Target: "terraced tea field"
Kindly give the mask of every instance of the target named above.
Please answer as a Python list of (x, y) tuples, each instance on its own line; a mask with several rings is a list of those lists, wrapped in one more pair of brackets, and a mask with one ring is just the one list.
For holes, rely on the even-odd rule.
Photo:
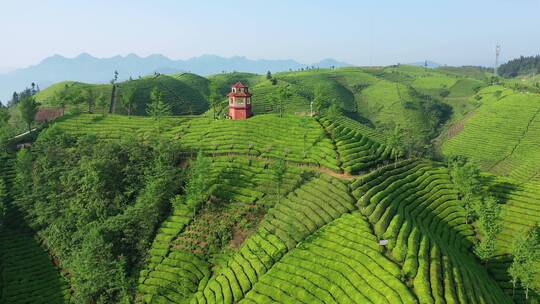
[(527, 229), (531, 228), (535, 225), (540, 224), (540, 183), (533, 183), (519, 184), (510, 179), (499, 178), (494, 181), (490, 191), (500, 200), (503, 205), (502, 211), (503, 227), (503, 231), (499, 234), (500, 248), (503, 252), (509, 252), (513, 240), (515, 236)]
[[(185, 205), (181, 204), (175, 205), (171, 216), (163, 223), (149, 252), (150, 256), (148, 265), (141, 272), (138, 289), (143, 300), (148, 303), (161, 301), (180, 302), (196, 292), (203, 282), (207, 281), (210, 275), (210, 263), (200, 250), (209, 250), (202, 245), (208, 241), (205, 235), (209, 235), (208, 226), (200, 223), (195, 218), (196, 212)], [(231, 211), (246, 209), (252, 209), (254, 205), (275, 197), (275, 191), (276, 187), (272, 173), (266, 162), (242, 157), (214, 157), (212, 161), (212, 168), (209, 177), (212, 181), (211, 195), (231, 203), (231, 207), (219, 212), (226, 214)], [(285, 183), (281, 186), (283, 194), (291, 191), (299, 181), (299, 170), (295, 167), (291, 167), (287, 170)], [(245, 217), (247, 212), (243, 212), (240, 217)]]
[(0, 232), (0, 303), (19, 303), (23, 304), (38, 303), (68, 303), (70, 293), (69, 286), (66, 281), (55, 267), (48, 254), (36, 241), (31, 235), (3, 228)]
[(146, 138), (153, 136), (158, 132), (160, 128), (163, 130), (169, 130), (175, 127), (181, 126), (190, 120), (189, 116), (175, 117), (169, 117), (163, 118), (158, 122), (148, 117), (136, 116), (131, 117), (120, 115), (108, 115), (104, 116), (100, 114), (82, 114), (74, 117), (71, 117), (60, 120), (55, 125), (71, 134), (76, 136), (89, 135), (93, 135), (103, 139), (112, 140), (120, 140), (135, 136)]
[[(376, 132), (362, 125), (356, 124), (345, 118), (331, 124), (327, 120), (323, 127), (314, 119), (306, 117), (290, 116), (279, 118), (274, 115), (259, 115), (245, 121), (213, 120), (208, 118), (180, 117), (163, 118), (161, 123), (147, 117), (130, 117), (111, 115), (103, 116), (99, 114), (84, 114), (60, 121), (56, 126), (76, 136), (90, 134), (107, 140), (121, 140), (136, 136), (148, 139), (158, 132), (167, 138), (178, 141), (185, 149), (196, 151), (200, 150), (212, 155), (237, 154), (266, 158), (281, 158), (293, 163), (311, 166), (321, 166), (337, 172), (355, 172), (366, 169), (387, 160), (390, 152), (381, 142), (383, 137)], [(376, 140), (362, 134), (365, 129), (368, 134), (375, 136)]]
[[(142, 271), (139, 287), (140, 301), (146, 303), (235, 303), (297, 302), (302, 303), (411, 303), (415, 302), (428, 303), (444, 302), (465, 303), (510, 303), (509, 298), (468, 251), (473, 237), (472, 229), (464, 222), (464, 211), (458, 200), (445, 168), (426, 162), (405, 161), (395, 165), (386, 166), (354, 181), (350, 184), (324, 175), (309, 181), (289, 193), (285, 199), (271, 207), (253, 234), (217, 268), (211, 271), (212, 265), (200, 255), (171, 247), (173, 236), (182, 234), (193, 215), (179, 206), (163, 227), (155, 242), (149, 270)], [(386, 249), (377, 243), (382, 238), (390, 240)], [(170, 246), (162, 251), (155, 247)]]
[(498, 175), (507, 176), (521, 182), (540, 181), (540, 143), (538, 139), (540, 135), (540, 96), (527, 93), (516, 93), (501, 89), (495, 90), (491, 87), (480, 92), (483, 104), (465, 124), (463, 131), (453, 137), (443, 144), (442, 150), (445, 155), (464, 155), (476, 162), (485, 170)]
[(375, 171), (352, 183), (353, 194), (358, 200), (359, 208), (373, 226), (374, 232), (380, 239), (387, 239), (391, 258), (402, 265), (402, 274), (406, 281), (410, 282), (420, 302), (424, 303), (441, 302), (458, 302), (463, 303), (482, 302), (503, 303), (508, 301), (507, 297), (468, 251), (472, 243), (473, 233), (471, 227), (465, 224), (464, 209), (459, 201), (446, 169), (430, 163), (405, 161), (396, 166), (392, 165)]
[[(509, 295), (514, 295), (513, 299), (518, 303), (527, 303), (524, 291), (520, 289), (515, 290), (510, 282), (510, 277), (508, 272), (512, 259), (510, 255), (512, 251), (512, 245), (517, 236), (525, 231), (539, 225), (540, 221), (540, 185), (534, 182), (526, 183), (520, 183), (510, 178), (490, 177), (490, 191), (499, 201), (502, 205), (501, 219), (502, 225), (502, 230), (497, 237), (497, 251), (495, 256), (490, 261), (490, 271), (503, 289)], [(533, 280), (535, 288), (540, 288), (540, 275), (538, 272)], [(540, 270), (540, 261), (536, 267)]]

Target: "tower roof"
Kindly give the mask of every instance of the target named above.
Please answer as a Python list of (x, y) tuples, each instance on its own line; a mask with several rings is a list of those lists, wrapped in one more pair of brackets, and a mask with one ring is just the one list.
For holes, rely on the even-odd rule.
[(252, 95), (251, 93), (245, 92), (232, 92), (227, 95), (229, 97), (251, 97)]
[(241, 82), (238, 82), (236, 83), (231, 87), (236, 88), (244, 88), (248, 87)]

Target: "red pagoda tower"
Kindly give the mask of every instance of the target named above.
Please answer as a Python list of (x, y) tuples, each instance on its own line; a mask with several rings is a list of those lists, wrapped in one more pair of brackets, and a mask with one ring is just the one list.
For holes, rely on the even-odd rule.
[(229, 117), (234, 120), (246, 119), (252, 116), (251, 107), (251, 93), (249, 93), (248, 87), (240, 82), (238, 82), (231, 87), (231, 91), (228, 95), (229, 99)]

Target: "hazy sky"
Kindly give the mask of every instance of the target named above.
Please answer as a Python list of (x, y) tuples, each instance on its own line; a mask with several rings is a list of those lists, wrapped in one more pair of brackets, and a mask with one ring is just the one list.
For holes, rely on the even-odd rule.
[(502, 44), (501, 61), (521, 55), (540, 54), (540, 0), (460, 0), (446, 1), (420, 0), (398, 1), (381, 0), (363, 1), (282, 0), (250, 1), (223, 0), (219, 1), (141, 0), (94, 0), (90, 1), (62, 0), (39, 1), (35, 0), (0, 0), (0, 71), (35, 64), (45, 57), (55, 54), (73, 57), (84, 51), (100, 58), (133, 53), (144, 56), (154, 53), (161, 53), (173, 59), (184, 59), (205, 54), (228, 56), (239, 55), (254, 59), (295, 59), (303, 63), (310, 63), (329, 57), (359, 65), (382, 65), (430, 60), (449, 65), (493, 65), (494, 47), (498, 41)]

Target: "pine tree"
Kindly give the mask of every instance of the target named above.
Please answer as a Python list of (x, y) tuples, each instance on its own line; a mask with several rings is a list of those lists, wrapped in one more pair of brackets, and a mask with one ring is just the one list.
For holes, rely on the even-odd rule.
[(160, 127), (160, 121), (163, 116), (171, 115), (171, 109), (169, 105), (165, 103), (162, 92), (156, 87), (151, 91), (151, 103), (148, 104), (147, 109), (147, 114), (152, 117), (158, 122), (158, 127)]

